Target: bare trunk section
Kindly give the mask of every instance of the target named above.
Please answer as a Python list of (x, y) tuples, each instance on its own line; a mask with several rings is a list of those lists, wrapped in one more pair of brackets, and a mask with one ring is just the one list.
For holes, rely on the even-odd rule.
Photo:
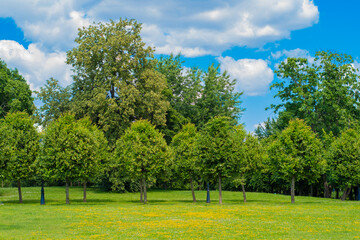
[(140, 181), (140, 202), (143, 202), (143, 192), (142, 179)]
[(144, 178), (143, 179), (143, 184), (144, 198), (144, 204), (148, 203), (147, 202), (147, 191), (146, 182)]
[(241, 184), (242, 188), (243, 195), (244, 203), (246, 203), (246, 195), (245, 188), (244, 184)]
[(219, 204), (222, 204), (222, 194), (221, 179), (221, 174), (219, 174)]
[(323, 174), (324, 188), (324, 198), (331, 198), (331, 192), (329, 188), (329, 185), (327, 181), (326, 174)]
[(295, 176), (292, 176), (291, 185), (291, 203), (295, 203)]
[(22, 196), (21, 187), (21, 183), (19, 179), (17, 182), (18, 189), (19, 199), (19, 203), (23, 203)]
[(69, 182), (67, 178), (66, 180), (66, 204), (70, 204), (69, 195)]
[(191, 177), (190, 181), (192, 194), (193, 200), (193, 202), (196, 202), (195, 192), (194, 191), (193, 178)]
[(86, 193), (87, 188), (87, 184), (85, 181), (83, 184), (83, 202), (86, 202), (87, 198)]
[(350, 194), (352, 187), (346, 187), (344, 190), (343, 194), (341, 198), (342, 201), (345, 201), (348, 195), (349, 194)]

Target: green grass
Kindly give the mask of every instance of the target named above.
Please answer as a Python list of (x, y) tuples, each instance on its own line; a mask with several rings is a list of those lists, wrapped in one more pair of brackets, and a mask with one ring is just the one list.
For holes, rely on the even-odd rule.
[(88, 203), (82, 203), (82, 189), (74, 187), (70, 191), (71, 205), (65, 205), (65, 189), (58, 187), (45, 188), (46, 206), (40, 206), (40, 188), (23, 188), (24, 204), (18, 204), (17, 188), (0, 188), (0, 239), (159, 239), (330, 239), (360, 239), (360, 202), (306, 197), (296, 197), (296, 204), (290, 204), (290, 196), (259, 193), (248, 193), (248, 201), (245, 205), (242, 201), (242, 194), (238, 192), (224, 192), (223, 196), (224, 202), (223, 206), (217, 203), (217, 192), (211, 192), (212, 204), (205, 204), (206, 192), (196, 192), (198, 203), (192, 203), (191, 191), (152, 191), (148, 193), (149, 203), (145, 205), (140, 203), (138, 193), (129, 193), (123, 194), (102, 192), (95, 189), (88, 189)]

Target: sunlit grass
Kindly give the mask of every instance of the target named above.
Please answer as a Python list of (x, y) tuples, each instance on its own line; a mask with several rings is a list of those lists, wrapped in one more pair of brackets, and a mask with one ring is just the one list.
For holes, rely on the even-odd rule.
[(212, 204), (205, 204), (206, 192), (196, 192), (198, 203), (192, 203), (191, 191), (152, 191), (148, 193), (149, 203), (145, 205), (140, 203), (138, 193), (129, 193), (123, 194), (102, 192), (95, 189), (88, 189), (88, 203), (82, 203), (82, 189), (74, 187), (70, 190), (71, 205), (65, 205), (65, 189), (58, 187), (45, 188), (46, 200), (46, 206), (40, 206), (40, 188), (23, 188), (23, 204), (17, 204), (17, 188), (0, 188), (0, 218), (0, 239), (159, 239), (241, 239), (360, 239), (360, 202), (350, 201), (343, 202), (339, 200), (304, 197), (296, 197), (296, 203), (291, 205), (289, 196), (259, 193), (248, 193), (248, 201), (245, 205), (242, 201), (242, 194), (238, 192), (223, 192), (224, 205), (217, 204), (217, 192), (211, 192)]

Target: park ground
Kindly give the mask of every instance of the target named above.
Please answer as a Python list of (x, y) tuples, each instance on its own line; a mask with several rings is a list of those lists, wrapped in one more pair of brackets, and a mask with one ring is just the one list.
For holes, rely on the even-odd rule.
[(224, 191), (223, 196), (224, 205), (219, 205), (216, 191), (211, 192), (212, 203), (206, 204), (206, 191), (201, 191), (196, 192), (198, 203), (192, 203), (191, 191), (150, 191), (148, 195), (149, 203), (145, 205), (140, 203), (138, 193), (109, 193), (89, 188), (88, 193), (88, 199), (87, 203), (82, 203), (82, 189), (77, 187), (71, 187), (70, 192), (71, 205), (65, 205), (65, 188), (59, 187), (45, 187), (46, 206), (40, 206), (40, 188), (31, 187), (23, 189), (24, 204), (18, 204), (17, 188), (0, 188), (0, 239), (360, 239), (360, 201), (345, 201), (308, 197), (296, 197), (296, 204), (290, 204), (290, 196), (261, 193), (248, 193), (248, 202), (243, 204), (242, 193)]

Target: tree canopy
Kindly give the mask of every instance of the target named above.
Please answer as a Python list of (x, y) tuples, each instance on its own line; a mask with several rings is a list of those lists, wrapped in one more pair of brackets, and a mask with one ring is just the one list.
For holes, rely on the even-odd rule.
[(32, 93), (29, 86), (24, 78), (19, 73), (17, 69), (9, 69), (4, 61), (0, 60), (0, 118), (4, 118), (7, 113), (10, 112), (22, 111), (32, 115), (35, 109), (33, 102)]

